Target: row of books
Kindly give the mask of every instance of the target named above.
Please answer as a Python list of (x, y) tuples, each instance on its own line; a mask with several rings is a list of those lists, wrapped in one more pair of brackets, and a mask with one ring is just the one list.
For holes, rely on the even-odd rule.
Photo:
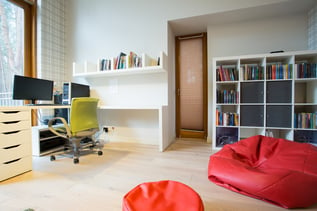
[(263, 67), (258, 65), (251, 65), (245, 64), (240, 66), (240, 70), (242, 73), (243, 80), (263, 80), (264, 78), (264, 74)]
[[(270, 80), (281, 79), (293, 79), (293, 64), (285, 64), (277, 63), (275, 64), (268, 64), (266, 67), (266, 79)], [(263, 67), (256, 64), (246, 64), (240, 66), (240, 71), (242, 74), (243, 80), (264, 80), (264, 74)], [(297, 74), (297, 78), (317, 78), (317, 63), (310, 63), (305, 62), (301, 63), (295, 64), (295, 71)], [(231, 67), (225, 68), (220, 65), (217, 69), (216, 76), (216, 81), (234, 81), (238, 80), (238, 75), (237, 71), (235, 67)]]
[(217, 90), (216, 102), (222, 104), (234, 104), (239, 103), (239, 92), (235, 90)]
[(293, 65), (291, 64), (281, 64), (277, 63), (279, 64), (271, 64), (267, 65), (266, 70), (266, 79), (272, 80), (279, 79), (292, 79)]
[(303, 62), (305, 63), (299, 63), (295, 65), (295, 70), (297, 73), (297, 78), (317, 78), (317, 64), (315, 63), (309, 63)]
[(237, 81), (238, 79), (238, 72), (235, 67), (222, 67), (221, 65), (217, 68), (216, 73), (216, 80), (219, 81)]
[(238, 126), (239, 124), (239, 117), (237, 113), (229, 112), (222, 112), (217, 109), (216, 110), (216, 125), (219, 126)]
[(302, 128), (313, 129), (317, 129), (317, 113), (309, 113), (301, 112), (303, 113), (298, 113), (294, 115), (294, 128)]
[(113, 68), (112, 64), (115, 62), (111, 59), (101, 59), (100, 62), (100, 71), (109, 70), (113, 69)]
[(100, 59), (98, 63), (99, 67), (97, 68), (101, 71), (114, 70), (118, 69), (135, 68), (147, 66), (155, 66), (160, 65), (160, 58), (156, 59), (154, 59), (147, 57), (144, 53), (140, 56), (135, 53), (131, 51), (129, 54), (123, 53), (125, 52), (120, 52), (118, 56), (108, 59)]

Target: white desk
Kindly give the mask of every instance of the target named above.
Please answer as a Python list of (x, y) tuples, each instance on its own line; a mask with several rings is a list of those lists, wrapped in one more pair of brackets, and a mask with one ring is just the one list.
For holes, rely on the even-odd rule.
[[(167, 117), (167, 106), (163, 105), (164, 106), (110, 106), (100, 105), (99, 104), (98, 109), (105, 110), (156, 110), (158, 113), (158, 126), (159, 124), (158, 131), (158, 137), (159, 137), (158, 141), (159, 151), (164, 151), (170, 144), (169, 140), (168, 139), (168, 129), (167, 124), (168, 126)], [(70, 105), (34, 105), (30, 106), (25, 106), (31, 109), (53, 109), (70, 108)]]
[(163, 152), (170, 144), (168, 138), (168, 128), (167, 115), (168, 111), (167, 110), (167, 106), (163, 105), (164, 106), (107, 106), (101, 105), (97, 107), (102, 110), (154, 110), (158, 111), (158, 126), (159, 124), (158, 133), (159, 140), (158, 141), (159, 151)]

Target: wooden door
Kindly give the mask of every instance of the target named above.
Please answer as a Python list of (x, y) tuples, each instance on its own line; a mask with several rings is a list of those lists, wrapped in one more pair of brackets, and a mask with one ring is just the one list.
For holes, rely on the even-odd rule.
[(176, 102), (176, 133), (177, 137), (190, 138), (207, 138), (207, 62), (207, 42), (206, 33), (201, 33), (187, 36), (177, 36), (176, 39)]

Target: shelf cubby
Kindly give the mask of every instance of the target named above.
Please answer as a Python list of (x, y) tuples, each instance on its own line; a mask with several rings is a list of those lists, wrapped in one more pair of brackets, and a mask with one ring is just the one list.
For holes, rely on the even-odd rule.
[(302, 143), (309, 143), (314, 145), (317, 146), (317, 131), (315, 130), (295, 130), (294, 133), (294, 141)]
[(216, 102), (218, 104), (235, 104), (239, 102), (239, 98), (238, 83), (232, 82), (231, 83), (225, 82), (219, 82), (217, 83)]
[(270, 128), (266, 128), (265, 133), (266, 136), (269, 136), (279, 138), (290, 140), (293, 140), (293, 131), (290, 129), (282, 129)]
[(307, 79), (305, 80), (295, 80), (295, 103), (303, 103), (301, 104), (310, 103), (316, 103), (317, 105), (317, 80)]
[(264, 82), (241, 82), (241, 94), (240, 101), (242, 104), (245, 103), (264, 103)]
[(282, 81), (268, 81), (266, 85), (266, 103), (292, 103), (292, 81), (290, 80), (284, 80)]
[(260, 135), (265, 135), (265, 128), (263, 127), (240, 127), (240, 140), (247, 138), (251, 136)]
[(240, 139), (238, 139), (239, 135), (238, 136), (239, 130), (238, 128), (230, 127), (217, 127), (216, 130), (217, 130), (216, 143), (216, 147), (222, 147), (226, 144), (231, 144), (236, 142)]
[(317, 57), (316, 55), (312, 53), (313, 54), (295, 55), (295, 69), (296, 79), (300, 79), (317, 78)]
[(216, 118), (216, 125), (219, 126), (239, 126), (239, 113), (238, 106), (236, 105), (225, 104), (223, 105), (217, 105), (216, 114), (215, 112)]
[(264, 113), (264, 105), (241, 105), (240, 108), (240, 125), (242, 126), (246, 126), (263, 127), (264, 125), (264, 117), (263, 119)]

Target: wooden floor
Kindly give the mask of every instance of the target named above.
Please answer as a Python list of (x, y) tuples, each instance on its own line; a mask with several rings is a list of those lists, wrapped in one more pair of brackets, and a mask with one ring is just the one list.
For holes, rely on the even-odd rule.
[[(73, 211), (90, 211), (94, 210), (113, 211), (120, 211), (123, 197), (127, 192), (137, 185), (144, 182), (164, 180), (175, 180), (191, 186), (202, 198), (206, 211), (279, 211), (286, 210), (268, 203), (235, 193), (211, 183), (207, 177), (207, 169), (211, 148), (210, 144), (194, 141), (177, 140), (168, 150), (162, 153), (158, 151), (158, 147), (149, 145), (139, 145), (123, 143), (109, 143), (103, 148), (104, 156), (93, 154), (82, 156), (78, 165), (74, 165), (71, 158), (62, 157), (53, 162), (49, 161), (49, 157), (34, 157), (33, 164), (33, 171), (23, 174), (0, 183), (0, 210), (11, 211), (22, 211), (29, 208), (38, 211), (62, 210)], [(317, 205), (310, 208), (301, 210), (317, 210)]]

